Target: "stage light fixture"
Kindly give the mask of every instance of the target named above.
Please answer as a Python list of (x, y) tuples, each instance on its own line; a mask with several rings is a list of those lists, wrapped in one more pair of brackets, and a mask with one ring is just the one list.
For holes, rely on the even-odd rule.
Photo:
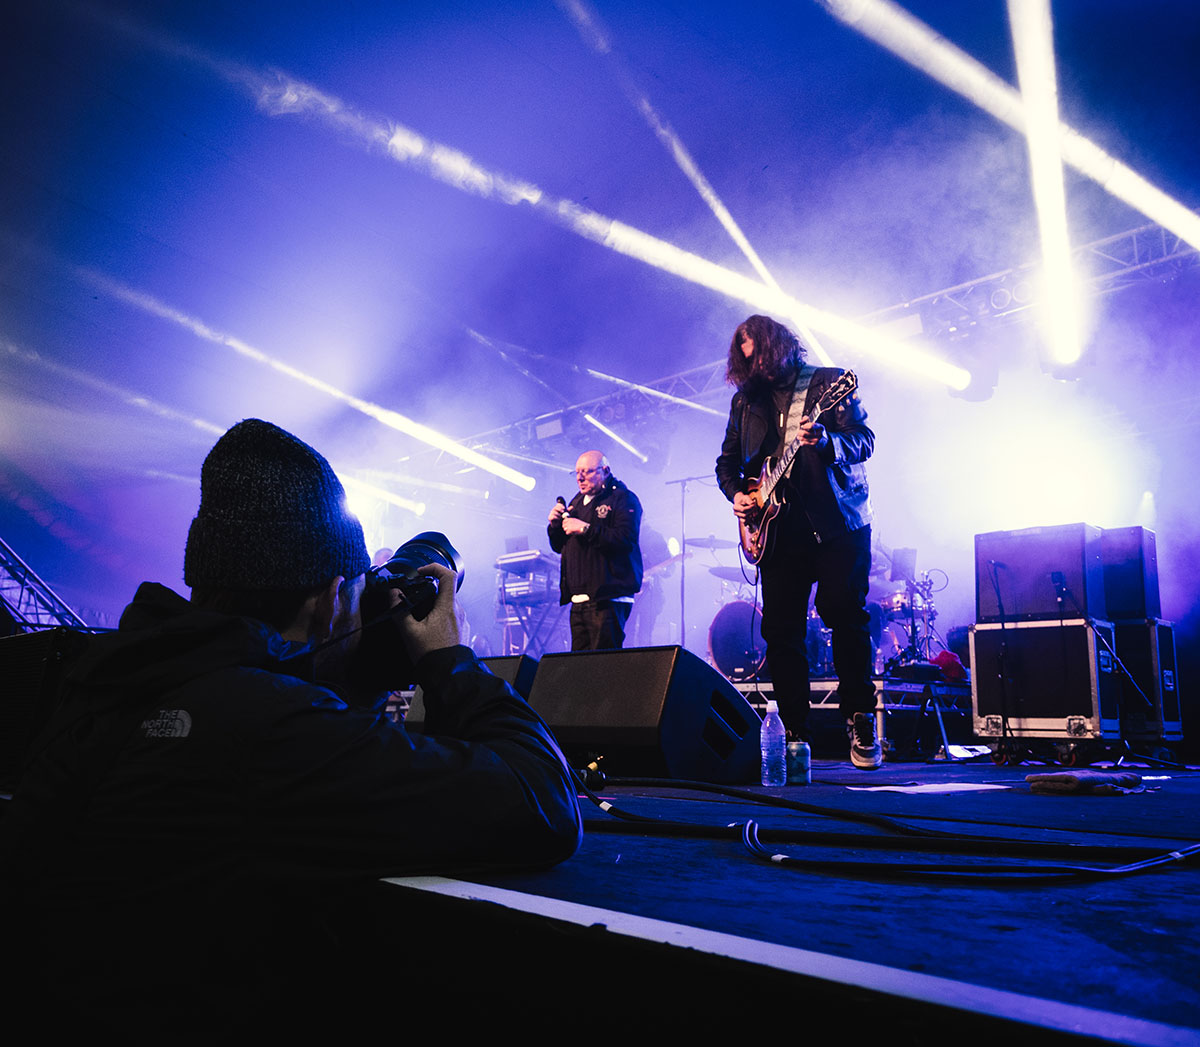
[(540, 422), (535, 425), (535, 433), (538, 440), (547, 440), (562, 435), (563, 431), (563, 420), (561, 414), (543, 422)]

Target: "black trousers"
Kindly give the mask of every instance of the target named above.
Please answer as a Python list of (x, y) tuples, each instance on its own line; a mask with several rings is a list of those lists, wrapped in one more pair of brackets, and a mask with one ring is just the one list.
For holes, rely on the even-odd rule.
[(802, 511), (790, 506), (775, 523), (776, 531), (769, 554), (760, 567), (763, 606), (761, 627), (774, 693), (786, 730), (802, 738), (808, 738), (807, 720), (810, 701), (809, 663), (806, 642), (809, 596), (816, 585), (815, 607), (826, 627), (830, 629), (834, 670), (838, 677), (839, 710), (847, 720), (858, 712), (874, 712), (874, 653), (867, 602), (871, 556), (871, 530), (869, 526), (818, 543)]
[(570, 623), (572, 651), (621, 649), (625, 638), (625, 626), (633, 606), (629, 601), (592, 600), (571, 604)]

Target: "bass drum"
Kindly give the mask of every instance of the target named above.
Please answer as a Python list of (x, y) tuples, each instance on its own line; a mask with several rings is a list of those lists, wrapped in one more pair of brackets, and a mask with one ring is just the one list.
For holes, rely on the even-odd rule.
[(761, 615), (754, 604), (742, 600), (723, 606), (712, 622), (709, 633), (709, 652), (712, 663), (731, 681), (740, 682), (758, 679), (765, 663), (765, 647), (760, 634)]

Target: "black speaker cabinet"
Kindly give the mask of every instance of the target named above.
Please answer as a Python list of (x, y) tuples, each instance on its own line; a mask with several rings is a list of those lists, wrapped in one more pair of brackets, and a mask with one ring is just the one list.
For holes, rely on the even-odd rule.
[(1101, 540), (1105, 599), (1107, 618), (1112, 621), (1133, 620), (1143, 621), (1160, 617), (1161, 611), (1155, 533), (1139, 526), (1103, 529)]
[[(480, 659), (492, 673), (509, 683), (518, 694), (528, 701), (538, 664), (538, 660), (526, 654), (510, 656), (496, 656)], [(425, 711), (422, 689), (418, 688), (410, 693), (404, 693), (407, 704), (402, 714), (397, 708), (397, 716), (402, 718), (407, 729), (418, 732), (424, 731)]]
[(497, 676), (509, 683), (517, 693), (528, 700), (538, 665), (537, 659), (525, 654), (520, 655), (487, 657), (480, 660)]
[(1122, 695), (1121, 716), (1122, 737), (1132, 740), (1173, 741), (1182, 739), (1182, 722), (1173, 625), (1155, 618), (1139, 622), (1116, 623), (1115, 628), (1115, 646), (1117, 655), (1130, 677), (1121, 674)]
[(0, 792), (13, 793), (21, 774), (28, 747), (57, 707), (60, 680), (66, 667), (87, 642), (84, 634), (64, 628), (52, 628), (34, 632), (17, 634), (0, 638)]
[(979, 624), (971, 628), (972, 694), (975, 734), (982, 738), (1000, 737), (1005, 717), (1012, 736), (1061, 739), (1120, 738), (1121, 679), (1108, 645), (1113, 645), (1113, 628), (1109, 623), (1078, 620)]
[[(975, 535), (976, 621), (982, 623), (1082, 618), (1109, 619), (1106, 609), (1100, 528), (1084, 524), (1071, 524), (987, 533)], [(1061, 604), (1055, 578), (1059, 576), (1064, 595)]]
[(692, 653), (678, 646), (543, 655), (535, 677), (530, 702), (552, 729), (569, 758), (575, 761), (595, 754), (604, 757), (600, 767), (608, 774), (627, 776), (664, 776), (725, 784), (758, 782), (760, 719), (745, 697), (720, 673)]

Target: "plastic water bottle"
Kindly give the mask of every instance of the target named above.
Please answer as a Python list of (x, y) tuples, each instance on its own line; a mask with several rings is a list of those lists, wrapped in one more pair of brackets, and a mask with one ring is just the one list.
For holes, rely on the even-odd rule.
[(778, 711), (776, 700), (768, 700), (760, 731), (761, 769), (761, 784), (765, 786), (783, 786), (787, 784), (786, 749), (786, 732)]

